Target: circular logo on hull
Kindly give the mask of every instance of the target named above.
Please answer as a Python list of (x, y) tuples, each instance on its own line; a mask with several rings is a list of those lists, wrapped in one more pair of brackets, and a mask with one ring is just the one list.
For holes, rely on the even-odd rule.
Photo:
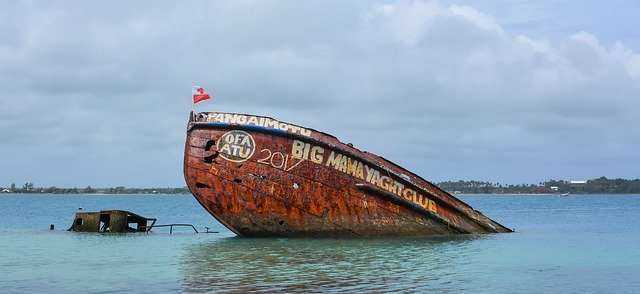
[(232, 130), (222, 135), (222, 136), (218, 142), (217, 147), (220, 156), (230, 161), (237, 162), (241, 162), (245, 161), (251, 157), (255, 151), (255, 142), (251, 135), (244, 131), (238, 130)]

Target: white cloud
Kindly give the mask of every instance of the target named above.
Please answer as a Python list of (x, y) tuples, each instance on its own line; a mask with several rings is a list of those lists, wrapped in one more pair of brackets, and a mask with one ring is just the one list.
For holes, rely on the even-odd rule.
[[(521, 34), (509, 35), (495, 16), (469, 5), (443, 5), (438, 1), (413, 1), (364, 2), (326, 2), (313, 4), (278, 2), (190, 2), (184, 6), (125, 2), (129, 9), (123, 10), (112, 4), (81, 3), (69, 6), (60, 3), (0, 4), (0, 24), (13, 29), (0, 31), (0, 135), (3, 139), (4, 164), (17, 167), (0, 172), (0, 176), (19, 182), (31, 174), (36, 162), (54, 171), (60, 161), (72, 171), (101, 166), (105, 171), (95, 183), (87, 174), (81, 183), (52, 172), (56, 176), (40, 173), (33, 181), (47, 186), (68, 180), (68, 185), (134, 185), (142, 181), (150, 185), (181, 185), (180, 165), (186, 115), (190, 109), (246, 112), (268, 115), (332, 133), (363, 148), (382, 155), (436, 181), (445, 179), (474, 178), (507, 182), (537, 181), (553, 177), (596, 177), (600, 175), (634, 177), (634, 164), (640, 159), (633, 150), (640, 148), (639, 120), (634, 111), (640, 107), (640, 57), (633, 49), (616, 42), (611, 48), (592, 32), (570, 32), (560, 41)], [(213, 101), (190, 106), (189, 86), (201, 83), (215, 95)], [(133, 177), (141, 167), (153, 169), (144, 180)]]
[(455, 16), (461, 17), (466, 20), (480, 28), (490, 31), (494, 32), (499, 35), (505, 35), (504, 31), (500, 25), (496, 22), (495, 18), (491, 16), (478, 11), (474, 8), (469, 6), (454, 5), (449, 6), (451, 11)]
[(542, 40), (533, 40), (523, 35), (519, 35), (515, 37), (514, 46), (516, 51), (520, 52), (524, 51), (524, 53), (528, 55), (536, 53), (543, 54), (548, 54), (552, 53), (552, 49), (548, 41)]
[(382, 23), (381, 29), (392, 36), (395, 40), (407, 45), (413, 45), (420, 40), (437, 19), (437, 18), (452, 13), (434, 1), (429, 2), (419, 1), (402, 1), (391, 4), (373, 4), (372, 14), (368, 14), (369, 20), (374, 19)]
[(631, 76), (636, 78), (640, 76), (640, 54), (636, 54), (632, 49), (627, 48), (620, 42), (616, 42), (611, 52), (612, 57), (618, 61), (626, 70), (627, 74)]

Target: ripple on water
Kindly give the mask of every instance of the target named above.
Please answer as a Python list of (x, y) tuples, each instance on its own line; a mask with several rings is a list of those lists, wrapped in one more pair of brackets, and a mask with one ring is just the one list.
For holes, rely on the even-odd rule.
[(262, 239), (227, 238), (192, 246), (186, 250), (185, 258), (181, 268), (183, 272), (185, 290), (195, 292), (226, 289), (233, 289), (243, 291), (327, 291), (334, 290), (349, 291), (396, 290), (413, 291), (427, 288), (431, 289), (452, 290), (460, 289), (468, 277), (458, 275), (451, 269), (463, 266), (475, 266), (468, 247), (474, 239), (482, 238), (477, 236), (444, 238), (348, 239)]

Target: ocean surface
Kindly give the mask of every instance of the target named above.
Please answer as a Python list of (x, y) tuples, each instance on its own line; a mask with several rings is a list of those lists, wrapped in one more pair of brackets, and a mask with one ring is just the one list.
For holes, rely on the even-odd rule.
[[(280, 238), (252, 239), (236, 237), (215, 220), (189, 195), (15, 195), (1, 194), (0, 202), (0, 293), (91, 293), (238, 292), (347, 292), (514, 293), (638, 293), (640, 289), (640, 195), (573, 195), (566, 197), (531, 195), (457, 195), (463, 200), (498, 222), (515, 229), (516, 233), (502, 234), (422, 238), (350, 238), (292, 239)], [(121, 234), (106, 234), (67, 232), (79, 207), (86, 211), (122, 209), (158, 219), (158, 224), (191, 223), (201, 232), (197, 234), (189, 227), (174, 228), (172, 235), (167, 228), (156, 228), (151, 233)], [(220, 233), (202, 233), (207, 227)], [(50, 224), (55, 224), (55, 230), (49, 231)]]

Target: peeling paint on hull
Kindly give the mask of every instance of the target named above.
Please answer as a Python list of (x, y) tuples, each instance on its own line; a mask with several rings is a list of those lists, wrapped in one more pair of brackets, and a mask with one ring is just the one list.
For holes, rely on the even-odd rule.
[(383, 158), (345, 144), (328, 134), (265, 117), (242, 114), (206, 112), (190, 116), (184, 154), (184, 175), (188, 186), (193, 195), (208, 212), (233, 232), (241, 236), (415, 236), (484, 233), (511, 232), (511, 230), (486, 217), (458, 199), (429, 182)]

